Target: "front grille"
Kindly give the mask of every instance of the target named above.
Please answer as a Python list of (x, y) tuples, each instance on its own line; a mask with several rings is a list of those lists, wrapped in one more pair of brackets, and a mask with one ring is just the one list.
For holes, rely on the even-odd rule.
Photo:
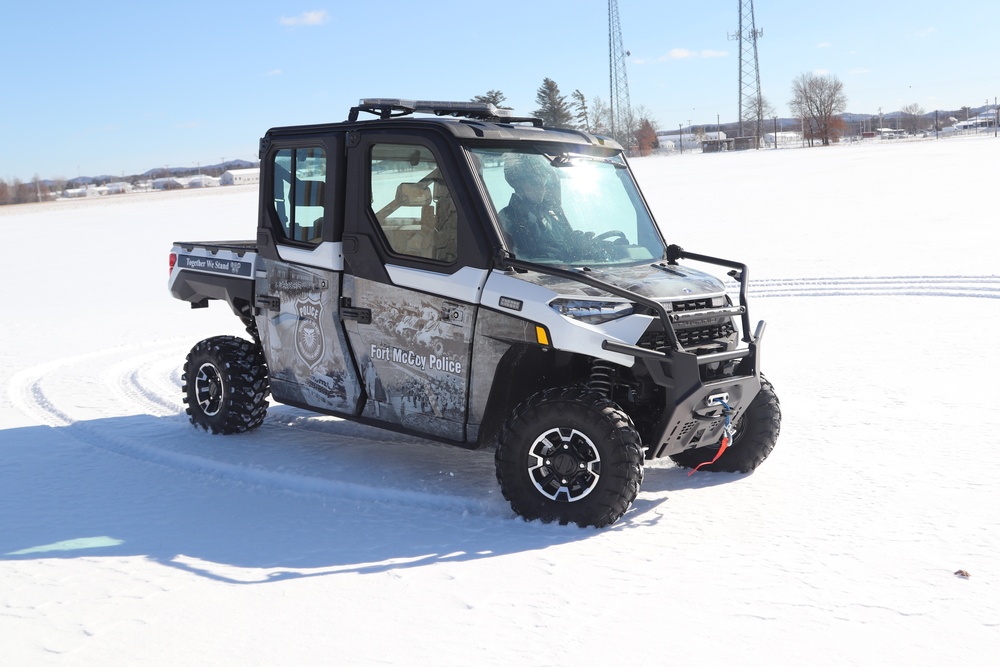
[(673, 312), (683, 312), (708, 309), (713, 307), (712, 298), (706, 298), (704, 299), (699, 299), (683, 301), (676, 301), (671, 304)]
[(731, 335), (736, 330), (730, 321), (721, 325), (713, 325), (696, 327), (688, 329), (681, 329), (676, 331), (677, 336), (681, 345), (686, 348), (713, 341)]
[[(699, 348), (726, 338), (732, 335), (736, 330), (730, 318), (719, 318), (713, 323), (699, 323), (681, 324), (675, 327), (675, 332), (681, 346), (696, 353), (704, 353), (718, 351), (717, 346)], [(693, 300), (675, 301), (670, 304), (670, 310), (675, 313), (697, 311), (720, 307), (721, 303), (713, 303), (713, 298), (702, 298)], [(645, 348), (661, 351), (665, 350), (668, 346), (666, 335), (663, 331), (654, 331), (646, 334), (638, 341), (638, 345)]]
[[(723, 324), (716, 324), (675, 330), (679, 343), (685, 348), (690, 348), (715, 341), (729, 336), (735, 332), (735, 328), (730, 321)], [(665, 332), (650, 332), (642, 336), (637, 344), (643, 348), (661, 351), (665, 350), (668, 346)]]

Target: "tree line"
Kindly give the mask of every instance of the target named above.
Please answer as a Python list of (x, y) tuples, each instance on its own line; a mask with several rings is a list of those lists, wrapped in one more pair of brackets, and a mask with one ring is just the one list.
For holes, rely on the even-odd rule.
[(0, 205), (6, 205), (26, 203), (45, 201), (52, 198), (52, 194), (62, 192), (63, 188), (61, 183), (52, 185), (48, 182), (44, 182), (36, 176), (31, 182), (24, 182), (16, 178), (9, 184), (4, 180), (0, 178)]
[(220, 177), (226, 170), (252, 167), (256, 165), (243, 159), (226, 160), (219, 164), (193, 167), (154, 168), (144, 173), (118, 177), (109, 175), (96, 177), (74, 178), (42, 179), (37, 175), (30, 181), (25, 182), (15, 177), (10, 183), (0, 178), (0, 205), (6, 205), (47, 201), (63, 194), (67, 188), (77, 188), (91, 186), (104, 186), (110, 183), (123, 182), (134, 185), (160, 178), (202, 175)]
[[(658, 146), (657, 135), (658, 123), (644, 106), (627, 109), (625, 128), (613, 127), (610, 103), (597, 96), (590, 100), (577, 88), (567, 98), (553, 79), (545, 77), (536, 92), (537, 108), (532, 113), (547, 126), (581, 130), (589, 133), (613, 137), (633, 156), (647, 156)], [(793, 79), (789, 107), (796, 120), (790, 129), (802, 132), (804, 140), (811, 146), (835, 143), (848, 132), (848, 124), (844, 117), (847, 109), (847, 98), (843, 83), (834, 75), (803, 73)], [(57, 180), (42, 180), (37, 176), (27, 183), (15, 178), (11, 184), (0, 178), (0, 205), (45, 201), (62, 192), (71, 181)], [(870, 132), (875, 130), (872, 119), (882, 121), (885, 116), (893, 117), (896, 128), (915, 133), (928, 127), (927, 113), (915, 102), (891, 114), (868, 115)], [(788, 123), (782, 123), (780, 128), (774, 107), (761, 95), (752, 101), (753, 112), (764, 121), (774, 120), (776, 129), (787, 129)], [(509, 109), (503, 91), (492, 89), (483, 94), (473, 97), (471, 101), (492, 104), (501, 109)], [(942, 112), (933, 129), (939, 129), (971, 115), (971, 108), (963, 107), (958, 110)], [(735, 126), (730, 123), (720, 127), (729, 130)]]
[[(579, 89), (575, 89), (567, 99), (553, 79), (545, 77), (536, 92), (537, 109), (532, 112), (533, 116), (541, 119), (545, 126), (580, 130), (593, 134), (613, 137), (634, 156), (647, 156), (658, 146), (656, 132), (658, 125), (650, 112), (643, 105), (628, 110), (626, 128), (613, 128), (611, 105), (598, 96), (589, 101)], [(492, 103), (499, 109), (511, 109), (505, 105), (506, 97), (500, 90), (490, 90), (485, 94), (473, 97), (472, 102)]]

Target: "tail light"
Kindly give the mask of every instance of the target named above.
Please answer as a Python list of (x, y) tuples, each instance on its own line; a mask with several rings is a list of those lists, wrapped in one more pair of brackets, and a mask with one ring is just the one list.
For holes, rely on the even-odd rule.
[(172, 274), (172, 272), (176, 264), (177, 258), (176, 253), (169, 253), (169, 270), (168, 275)]

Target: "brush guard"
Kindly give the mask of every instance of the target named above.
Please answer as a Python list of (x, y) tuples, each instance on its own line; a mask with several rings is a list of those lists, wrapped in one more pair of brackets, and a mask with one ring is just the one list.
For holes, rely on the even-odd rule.
[[(766, 324), (761, 320), (751, 335), (747, 293), (749, 270), (745, 264), (710, 256), (687, 252), (675, 244), (667, 247), (667, 265), (672, 266), (682, 259), (731, 268), (728, 275), (740, 283), (739, 305), (712, 310), (713, 315), (740, 316), (743, 341), (747, 347), (700, 355), (686, 351), (679, 341), (674, 325), (694, 316), (705, 317), (705, 311), (695, 314), (669, 313), (662, 303), (582, 273), (520, 260), (504, 254), (497, 258), (500, 264), (509, 268), (534, 271), (577, 281), (645, 306), (658, 315), (668, 342), (667, 349), (654, 350), (609, 340), (602, 342), (603, 349), (641, 359), (654, 382), (666, 389), (667, 405), (653, 430), (644, 438), (647, 458), (659, 458), (697, 447), (704, 447), (719, 443), (724, 435), (727, 415), (731, 424), (739, 419), (760, 390), (760, 347)], [(740, 360), (733, 375), (708, 381), (702, 379), (701, 367), (710, 364)], [(727, 394), (728, 415), (715, 398)]]

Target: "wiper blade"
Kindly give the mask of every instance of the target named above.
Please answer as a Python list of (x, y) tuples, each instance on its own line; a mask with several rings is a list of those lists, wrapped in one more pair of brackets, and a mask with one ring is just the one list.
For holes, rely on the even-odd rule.
[(564, 154), (566, 153), (552, 156), (547, 154), (545, 156), (553, 167), (567, 167), (572, 166), (577, 162), (583, 161), (609, 164), (617, 168), (622, 169), (626, 168), (625, 162), (613, 157), (600, 157), (578, 154)]

